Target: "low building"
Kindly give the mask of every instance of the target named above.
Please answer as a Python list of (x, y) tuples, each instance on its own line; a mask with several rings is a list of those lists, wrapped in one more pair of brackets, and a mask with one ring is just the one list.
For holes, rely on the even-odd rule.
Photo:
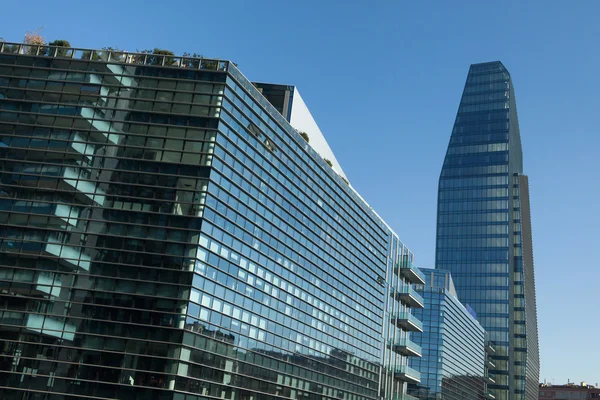
[(539, 390), (539, 400), (577, 400), (596, 399), (600, 399), (600, 388), (582, 382), (581, 385), (568, 384), (566, 385), (549, 385), (541, 384)]
[(410, 384), (408, 390), (410, 395), (420, 399), (479, 400), (484, 397), (495, 398), (487, 390), (487, 383), (494, 383), (494, 377), (486, 372), (489, 366), (487, 354), (494, 351), (493, 347), (487, 343), (485, 331), (477, 320), (473, 310), (465, 306), (458, 300), (450, 272), (436, 269), (421, 269), (425, 277), (425, 285), (415, 285), (416, 290), (423, 299), (425, 308), (414, 311), (415, 316), (423, 322), (423, 332), (413, 332), (411, 338), (422, 350), (422, 358), (414, 358), (409, 361), (409, 365), (421, 373), (421, 382), (417, 384)]

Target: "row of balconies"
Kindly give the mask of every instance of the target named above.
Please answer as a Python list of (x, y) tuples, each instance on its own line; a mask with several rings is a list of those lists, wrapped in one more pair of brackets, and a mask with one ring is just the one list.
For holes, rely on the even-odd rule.
[[(424, 298), (412, 288), (410, 284), (425, 284), (425, 276), (410, 260), (407, 256), (402, 256), (394, 269), (394, 274), (404, 278), (408, 281), (408, 284), (403, 284), (396, 288), (391, 289), (390, 294), (394, 299), (401, 302), (406, 306), (413, 308), (424, 308)], [(423, 332), (423, 323), (408, 311), (392, 314), (391, 319), (392, 323), (403, 330), (411, 332)], [(395, 341), (390, 341), (389, 345), (393, 350), (407, 357), (422, 357), (422, 347), (407, 338), (403, 338)], [(403, 381), (409, 383), (417, 384), (421, 381), (419, 372), (407, 365), (401, 365), (395, 367), (393, 371), (395, 378)], [(407, 394), (403, 394), (394, 398), (396, 400), (413, 400), (415, 398)]]

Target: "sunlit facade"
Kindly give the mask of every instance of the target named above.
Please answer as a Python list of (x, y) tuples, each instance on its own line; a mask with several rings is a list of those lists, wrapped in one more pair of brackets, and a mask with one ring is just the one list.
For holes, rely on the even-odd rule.
[(233, 65), (226, 61), (0, 43), (0, 390), (3, 399), (164, 399), (185, 400), (326, 399), (371, 400), (403, 398), (408, 382), (419, 383), (419, 374), (408, 366), (408, 358), (416, 356), (401, 346), (411, 331), (422, 331), (422, 323), (410, 312), (424, 304), (410, 284), (423, 282), (422, 274), (413, 266), (413, 255), (383, 221)]

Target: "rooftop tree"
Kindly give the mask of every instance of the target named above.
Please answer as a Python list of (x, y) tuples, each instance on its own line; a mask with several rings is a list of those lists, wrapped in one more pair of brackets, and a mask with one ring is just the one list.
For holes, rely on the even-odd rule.
[[(71, 48), (71, 43), (66, 40), (54, 40), (47, 45), (52, 46), (60, 47), (56, 50), (56, 55), (60, 57), (62, 57), (66, 56), (67, 52), (67, 48)], [(54, 49), (49, 50), (51, 54), (54, 52)]]
[(37, 53), (38, 46), (43, 46), (45, 43), (45, 38), (41, 34), (41, 27), (34, 31), (27, 31), (25, 34), (24, 43), (28, 45), (26, 50), (28, 54), (33, 55)]

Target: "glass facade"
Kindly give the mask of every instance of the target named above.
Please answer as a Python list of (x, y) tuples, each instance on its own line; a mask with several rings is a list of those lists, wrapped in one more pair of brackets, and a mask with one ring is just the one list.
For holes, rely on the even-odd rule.
[(439, 181), (436, 256), (436, 268), (451, 271), (460, 301), (473, 307), (481, 324), (489, 334), (496, 350), (494, 356), (496, 383), (490, 386), (499, 400), (518, 399), (537, 399), (539, 370), (534, 278), (530, 219), (521, 219), (520, 212), (523, 203), (529, 204), (527, 191), (521, 187), (527, 182), (523, 172), (522, 151), (514, 91), (510, 75), (500, 61), (471, 65)]
[(0, 43), (0, 390), (3, 399), (172, 399), (176, 400), (225, 399), (390, 399), (405, 396), (407, 382), (419, 382), (418, 374), (407, 366), (410, 354), (393, 345), (421, 327), (411, 310), (423, 306), (409, 289), (411, 283), (422, 281), (412, 265), (413, 255), (367, 204), (345, 183), (231, 63), (213, 60)]
[(425, 309), (415, 311), (415, 316), (422, 321), (424, 326), (423, 333), (414, 332), (411, 339), (422, 348), (422, 358), (410, 359), (410, 366), (421, 372), (421, 384), (410, 384), (408, 390), (411, 395), (420, 399), (435, 400), (479, 400), (484, 397), (486, 388), (486, 375), (485, 332), (477, 320), (457, 298), (451, 274), (445, 270), (422, 269), (426, 279), (426, 285), (416, 285), (416, 290), (424, 296)]

